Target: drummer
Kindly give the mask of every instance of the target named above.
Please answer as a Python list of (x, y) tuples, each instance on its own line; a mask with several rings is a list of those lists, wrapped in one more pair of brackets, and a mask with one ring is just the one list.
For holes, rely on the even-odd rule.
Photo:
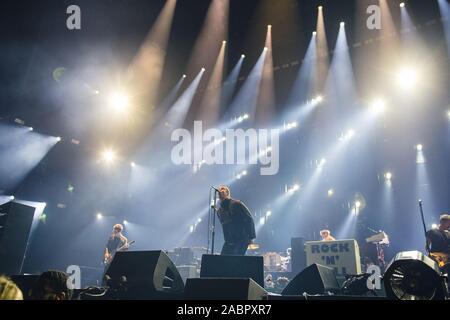
[(322, 236), (322, 241), (336, 241), (336, 240), (332, 235), (331, 237), (331, 233), (330, 230), (325, 229), (323, 230), (320, 231), (321, 238)]

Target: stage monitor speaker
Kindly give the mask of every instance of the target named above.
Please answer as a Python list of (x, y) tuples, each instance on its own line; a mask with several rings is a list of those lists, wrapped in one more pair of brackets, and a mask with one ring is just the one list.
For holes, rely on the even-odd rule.
[(291, 271), (292, 275), (295, 275), (302, 271), (306, 266), (306, 260), (305, 243), (305, 239), (301, 237), (294, 237), (296, 238), (291, 238)]
[(262, 287), (264, 287), (264, 262), (262, 256), (245, 256), (223, 255), (205, 255), (202, 256), (200, 276), (202, 278), (251, 278)]
[(187, 279), (185, 290), (185, 299), (192, 300), (263, 300), (267, 295), (267, 291), (265, 290), (252, 279), (248, 278), (196, 278), (194, 279)]
[(328, 292), (336, 293), (340, 291), (340, 287), (336, 277), (334, 269), (317, 264), (313, 264), (306, 268), (291, 280), (282, 292), (282, 295), (302, 295), (303, 293), (312, 294), (324, 294)]
[(31, 298), (31, 290), (36, 282), (40, 275), (32, 274), (25, 274), (21, 275), (11, 275), (10, 278), (21, 290), (24, 298), (24, 300), (30, 300)]
[(128, 295), (123, 298), (137, 299), (171, 298), (171, 294), (180, 294), (184, 289), (184, 283), (177, 269), (165, 252), (159, 250), (157, 251), (131, 251), (117, 252), (106, 272), (105, 277), (110, 279), (108, 281), (114, 285), (120, 284), (127, 288)]
[(8, 274), (6, 275), (20, 274), (25, 256), (35, 211), (34, 207), (29, 206), (14, 202), (10, 202), (0, 206), (0, 274)]

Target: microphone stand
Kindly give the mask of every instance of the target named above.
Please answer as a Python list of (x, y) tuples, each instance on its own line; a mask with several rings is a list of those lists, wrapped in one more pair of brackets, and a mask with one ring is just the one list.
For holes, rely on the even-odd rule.
[[(424, 230), (425, 236), (425, 240), (427, 238), (426, 233), (427, 235), (426, 225), (424, 217), (422, 202), (422, 200), (419, 200), (419, 207), (421, 215), (422, 222)], [(427, 252), (430, 253), (430, 249), (428, 243), (428, 241), (426, 240), (426, 248)]]
[[(217, 200), (217, 196), (218, 190), (215, 189), (216, 188), (211, 187), (210, 189), (209, 204), (210, 208), (210, 212), (208, 222), (208, 248), (207, 252), (209, 253), (209, 246), (211, 242), (211, 254), (214, 254), (215, 238), (216, 215)], [(212, 201), (211, 196), (211, 190), (214, 189), (214, 191), (213, 201)], [(211, 221), (212, 219), (212, 223), (211, 225)], [(212, 206), (211, 204), (213, 202)]]
[(217, 203), (217, 195), (218, 191), (214, 189), (214, 203), (212, 207), (213, 216), (212, 231), (212, 241), (211, 250), (211, 254), (214, 255), (215, 234), (216, 217)]

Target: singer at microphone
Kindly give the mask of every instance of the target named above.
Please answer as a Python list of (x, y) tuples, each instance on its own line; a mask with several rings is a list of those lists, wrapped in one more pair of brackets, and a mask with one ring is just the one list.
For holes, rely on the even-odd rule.
[(218, 217), (222, 225), (225, 242), (220, 255), (245, 255), (249, 244), (251, 244), (256, 237), (254, 222), (252, 215), (247, 207), (240, 201), (231, 198), (230, 188), (222, 186), (217, 189), (213, 187), (212, 188), (218, 191), (220, 201), (220, 205), (217, 211)]

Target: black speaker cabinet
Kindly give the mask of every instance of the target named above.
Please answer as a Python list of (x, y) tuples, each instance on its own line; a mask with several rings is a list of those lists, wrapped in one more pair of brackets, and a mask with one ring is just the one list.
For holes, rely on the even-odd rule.
[(262, 256), (244, 256), (222, 255), (202, 255), (200, 278), (252, 278), (256, 283), (262, 287), (264, 287), (264, 262)]
[(292, 275), (296, 275), (297, 274), (305, 268), (306, 268), (306, 260), (305, 243), (305, 239), (301, 237), (297, 237), (295, 238), (291, 238), (291, 271)]
[(35, 208), (33, 207), (14, 202), (10, 202), (0, 206), (0, 274), (6, 274), (10, 275), (15, 274), (20, 274), (25, 256), (26, 250), (35, 212)]
[(338, 283), (334, 269), (317, 264), (313, 264), (306, 268), (291, 280), (284, 290), (282, 291), (282, 295), (302, 295), (303, 293), (312, 294), (323, 294), (329, 292), (337, 293), (340, 289), (339, 283)]
[(176, 294), (181, 293), (184, 289), (184, 283), (178, 271), (173, 263), (164, 251), (125, 251), (116, 253), (112, 261), (105, 274), (105, 277), (110, 278), (110, 282), (115, 286), (119, 284), (125, 287), (128, 295), (124, 298), (136, 299), (157, 298), (170, 298), (170, 294)]
[(189, 300), (262, 300), (267, 296), (267, 292), (263, 288), (250, 278), (192, 278), (187, 280), (185, 290), (185, 298)]

